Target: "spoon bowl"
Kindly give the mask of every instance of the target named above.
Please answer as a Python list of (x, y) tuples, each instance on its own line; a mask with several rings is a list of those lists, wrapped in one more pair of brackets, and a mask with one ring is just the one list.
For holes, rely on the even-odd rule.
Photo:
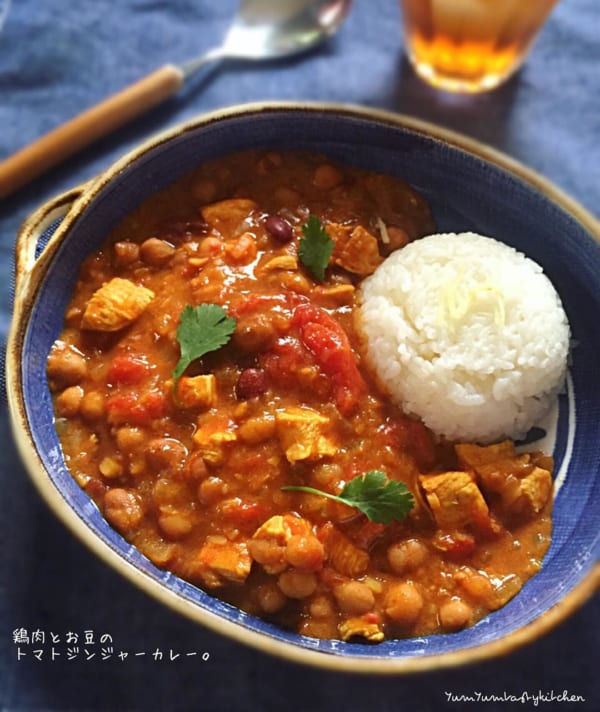
[(278, 0), (242, 0), (232, 23), (221, 45), (180, 66), (186, 79), (207, 63), (220, 59), (229, 59), (263, 61), (293, 56), (307, 51), (336, 33), (350, 10), (352, 0), (289, 0), (285, 2)]

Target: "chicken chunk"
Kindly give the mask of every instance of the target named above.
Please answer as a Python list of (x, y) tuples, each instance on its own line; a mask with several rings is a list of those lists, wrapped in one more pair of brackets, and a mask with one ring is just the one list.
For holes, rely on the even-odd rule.
[(226, 461), (228, 446), (237, 441), (237, 434), (231, 430), (227, 429), (225, 425), (221, 425), (210, 423), (199, 427), (193, 437), (193, 439), (202, 457), (206, 463), (213, 465), (219, 465)]
[(235, 198), (220, 201), (206, 206), (202, 208), (202, 217), (210, 227), (214, 229), (222, 235), (232, 236), (241, 226), (243, 222), (257, 207), (255, 202), (248, 199)]
[(276, 429), (278, 437), (287, 459), (291, 463), (306, 460), (317, 460), (323, 457), (334, 455), (337, 450), (335, 443), (328, 437), (327, 432), (330, 426), (330, 419), (308, 408), (291, 407), (276, 413)]
[(461, 529), (471, 524), (482, 530), (489, 530), (492, 526), (488, 508), (479, 488), (469, 473), (458, 471), (451, 471), (427, 475), (421, 475), (419, 479), (435, 520), (440, 529), (449, 530)]
[(365, 574), (369, 564), (369, 555), (366, 551), (358, 547), (343, 533), (332, 524), (328, 524), (323, 528), (322, 537), (324, 541), (326, 556), (331, 565), (338, 573), (351, 578), (357, 578)]
[(456, 444), (455, 449), (460, 465), (465, 468), (471, 468), (475, 469), (479, 466), (499, 460), (515, 456), (515, 447), (512, 440), (506, 440), (499, 443), (486, 446), (480, 446), (473, 444)]
[(531, 472), (534, 466), (531, 462), (530, 455), (526, 453), (519, 456), (505, 458), (479, 465), (474, 470), (483, 491), (489, 493), (500, 495), (504, 505), (508, 507), (520, 496), (520, 480)]
[(246, 544), (241, 542), (232, 542), (222, 537), (209, 537), (199, 552), (197, 561), (198, 565), (197, 573), (206, 585), (211, 588), (217, 588), (228, 583), (243, 584), (250, 572), (252, 563)]
[(253, 535), (253, 539), (273, 539), (282, 544), (286, 544), (293, 535), (309, 533), (311, 530), (311, 525), (304, 519), (290, 514), (288, 515), (276, 515), (271, 517), (267, 520), (257, 529)]
[(272, 516), (257, 529), (248, 543), (249, 552), (253, 559), (262, 566), (267, 573), (278, 574), (285, 570), (289, 566), (287, 547), (290, 540), (295, 536), (310, 535), (312, 530), (310, 523), (300, 517), (290, 514)]
[(476, 471), (482, 483), (483, 489), (500, 495), (503, 506), (509, 512), (516, 515), (531, 516), (540, 512), (550, 497), (552, 490), (552, 480), (551, 473), (547, 470), (531, 463), (529, 455), (525, 454), (519, 457), (488, 464), (479, 467)]
[(332, 260), (336, 264), (353, 273), (365, 276), (373, 273), (383, 260), (379, 253), (379, 244), (377, 238), (359, 224), (350, 231), (345, 225), (342, 229), (332, 229), (332, 237), (335, 241), (335, 245)]
[(298, 267), (297, 259), (292, 255), (284, 254), (272, 258), (262, 266), (262, 271), (267, 272), (277, 270), (296, 270)]
[(532, 472), (521, 480), (522, 502), (521, 506), (525, 512), (536, 514), (542, 510), (551, 495), (552, 489), (552, 478), (550, 472), (539, 467), (535, 467)]
[(185, 408), (194, 408), (203, 410), (207, 410), (215, 405), (217, 397), (216, 388), (216, 379), (214, 374), (210, 374), (191, 377), (181, 377), (178, 382), (177, 387), (177, 403)]
[(235, 239), (227, 241), (224, 246), (224, 250), (227, 257), (228, 263), (236, 265), (245, 265), (250, 263), (256, 258), (257, 252), (257, 247), (256, 240), (253, 234), (245, 232)]
[[(540, 461), (538, 453), (516, 455), (511, 442), (507, 441), (496, 446), (489, 446), (495, 450), (485, 453), (475, 451), (467, 455), (467, 459), (474, 463), (473, 468), (484, 492), (494, 493), (500, 496), (503, 506), (508, 513), (520, 516), (531, 516), (538, 513), (545, 505), (551, 495), (552, 487), (552, 478), (549, 470), (538, 465), (548, 463), (547, 457)], [(466, 446), (473, 449), (478, 446)], [(478, 448), (478, 450), (487, 450), (487, 448)], [(548, 466), (552, 467), (550, 458)]]
[(380, 623), (372, 621), (370, 617), (366, 616), (359, 616), (349, 618), (340, 623), (338, 628), (342, 641), (348, 641), (353, 638), (360, 637), (365, 639), (370, 642), (381, 642), (384, 638), (384, 633)]
[(106, 283), (93, 294), (86, 306), (82, 319), (81, 327), (85, 329), (109, 332), (117, 331), (131, 324), (143, 313), (155, 296), (153, 291), (126, 279), (115, 277)]
[(351, 303), (353, 299), (356, 289), (354, 285), (341, 283), (330, 286), (320, 286), (314, 289), (314, 293), (319, 295), (319, 297), (325, 299), (333, 305), (338, 306)]
[(254, 445), (258, 443), (263, 442), (271, 438), (275, 431), (275, 420), (267, 414), (249, 418), (240, 425), (239, 430), (239, 436), (243, 443)]

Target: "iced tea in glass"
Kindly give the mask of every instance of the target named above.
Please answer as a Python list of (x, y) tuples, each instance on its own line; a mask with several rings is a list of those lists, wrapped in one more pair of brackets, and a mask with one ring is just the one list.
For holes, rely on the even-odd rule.
[(475, 92), (492, 89), (508, 78), (523, 62), (536, 36), (558, 0), (400, 0), (402, 6), (406, 52), (417, 73), (430, 84), (450, 91)]

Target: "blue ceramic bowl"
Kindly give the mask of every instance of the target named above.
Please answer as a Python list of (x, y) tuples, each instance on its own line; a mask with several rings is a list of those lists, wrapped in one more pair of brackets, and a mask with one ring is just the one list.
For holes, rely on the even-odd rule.
[[(98, 555), (160, 601), (212, 629), (273, 654), (322, 667), (358, 672), (399, 673), (457, 664), (500, 654), (535, 638), (557, 623), (597, 590), (600, 579), (600, 439), (596, 430), (600, 412), (600, 377), (597, 366), (600, 349), (600, 228), (594, 218), (540, 177), (502, 155), (462, 137), (406, 117), (349, 107), (272, 104), (244, 106), (205, 116), (156, 138), (123, 158), (99, 178), (45, 205), (23, 226), (17, 246), (17, 296), (7, 364), (10, 402), (15, 438), (35, 484), (60, 518)], [(541, 570), (509, 604), (462, 632), (366, 645), (308, 638), (287, 631), (233, 608), (169, 573), (159, 570), (108, 525), (91, 499), (80, 489), (65, 467), (53, 423), (51, 399), (44, 373), (48, 351), (62, 328), (63, 317), (82, 259), (105, 239), (112, 227), (141, 201), (205, 160), (250, 147), (300, 148), (325, 153), (341, 161), (404, 178), (422, 192), (432, 207), (439, 231), (475, 231), (508, 242), (541, 264), (559, 291), (571, 324), (574, 342), (567, 392), (562, 397), (546, 438), (554, 449), (557, 476), (552, 543)]]

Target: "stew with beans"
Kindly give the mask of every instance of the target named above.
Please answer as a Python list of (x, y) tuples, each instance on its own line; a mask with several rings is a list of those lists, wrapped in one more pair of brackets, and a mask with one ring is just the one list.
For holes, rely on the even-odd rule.
[[(357, 287), (392, 251), (434, 230), (429, 207), (417, 192), (398, 179), (339, 165), (318, 154), (262, 150), (242, 152), (207, 163), (141, 205), (115, 229), (103, 247), (86, 258), (65, 316), (65, 327), (49, 354), (47, 371), (54, 402), (56, 425), (68, 469), (116, 529), (154, 563), (240, 608), (311, 637), (366, 641), (457, 631), (506, 603), (539, 568), (550, 541), (552, 459), (539, 452), (517, 454), (511, 440), (489, 446), (438, 442), (420, 422), (410, 419), (386, 399), (361, 360), (361, 340), (354, 323)], [(345, 503), (285, 487), (305, 486), (336, 495), (352, 480), (372, 471), (384, 472), (388, 480), (403, 482), (415, 501), (407, 517), (384, 525)], [(318, 219), (332, 249), (322, 280), (301, 260), (299, 246), (311, 215)], [(211, 317), (207, 335), (221, 334), (217, 345), (181, 364), (187, 320)]]

